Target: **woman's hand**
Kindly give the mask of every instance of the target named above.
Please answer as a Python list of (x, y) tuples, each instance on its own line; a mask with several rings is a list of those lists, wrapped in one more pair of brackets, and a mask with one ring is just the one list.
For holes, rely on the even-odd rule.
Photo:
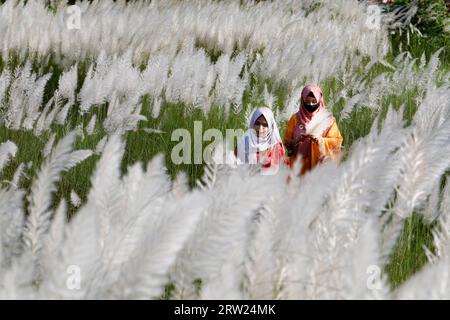
[(307, 134), (303, 134), (298, 137), (292, 140), (285, 143), (286, 146), (288, 150), (288, 156), (289, 156), (294, 153), (299, 143), (306, 140), (310, 140), (310, 142), (313, 142), (317, 144), (319, 143), (318, 139), (311, 135)]
[(318, 139), (313, 136), (309, 134), (301, 134), (300, 136), (286, 143), (287, 147), (293, 148), (293, 147), (297, 146), (298, 143), (308, 139), (313, 142), (318, 143), (319, 143)]
[(311, 135), (308, 136), (312, 143), (313, 142), (317, 144), (319, 144), (319, 140), (313, 136)]
[(295, 138), (289, 142), (288, 141), (288, 145), (292, 148), (296, 146), (297, 146), (298, 143), (305, 140), (307, 137), (307, 135), (303, 134), (302, 133), (299, 137)]

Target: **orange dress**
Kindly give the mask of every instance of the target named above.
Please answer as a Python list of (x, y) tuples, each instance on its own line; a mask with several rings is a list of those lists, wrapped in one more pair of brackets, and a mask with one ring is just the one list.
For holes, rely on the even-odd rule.
[[(300, 174), (303, 174), (307, 171), (312, 169), (320, 162), (330, 159), (336, 158), (341, 149), (343, 139), (337, 126), (336, 121), (333, 116), (331, 125), (323, 133), (321, 137), (319, 137), (319, 143), (313, 142), (310, 140), (305, 140), (299, 143), (293, 150), (289, 150), (291, 154), (289, 158), (288, 164), (292, 167), (299, 153), (301, 153), (303, 165)], [(297, 129), (298, 123), (297, 113), (291, 116), (288, 122), (284, 141), (286, 146), (288, 146), (290, 141), (298, 137), (300, 133)], [(303, 152), (299, 152), (300, 148)]]

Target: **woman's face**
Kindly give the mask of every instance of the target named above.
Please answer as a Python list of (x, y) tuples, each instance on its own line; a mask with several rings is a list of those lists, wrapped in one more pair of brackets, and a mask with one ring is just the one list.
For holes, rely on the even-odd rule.
[(255, 130), (258, 137), (263, 137), (267, 135), (269, 130), (267, 121), (263, 115), (261, 115), (255, 122), (253, 128)]
[(319, 104), (316, 99), (316, 98), (311, 96), (307, 96), (305, 100), (304, 101), (304, 106), (308, 112), (315, 112), (319, 106)]
[(306, 103), (311, 105), (316, 104), (317, 104), (317, 101), (315, 97), (307, 96), (305, 100), (303, 101)]

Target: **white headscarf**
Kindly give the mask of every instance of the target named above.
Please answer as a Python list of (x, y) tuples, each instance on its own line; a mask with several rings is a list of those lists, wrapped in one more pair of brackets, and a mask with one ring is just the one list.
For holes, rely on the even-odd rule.
[[(237, 155), (239, 162), (244, 163), (256, 164), (257, 162), (256, 152), (267, 150), (281, 141), (281, 137), (272, 112), (268, 107), (262, 107), (255, 110), (251, 118), (247, 132), (241, 137), (237, 147)], [(256, 121), (262, 114), (268, 123), (268, 134), (264, 137), (258, 137), (255, 130), (253, 128)]]

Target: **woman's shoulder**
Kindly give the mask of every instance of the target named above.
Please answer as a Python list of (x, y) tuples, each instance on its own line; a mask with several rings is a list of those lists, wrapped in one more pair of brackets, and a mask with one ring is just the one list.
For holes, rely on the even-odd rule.
[(297, 111), (296, 113), (292, 114), (289, 119), (288, 122), (289, 123), (296, 123), (297, 121), (297, 117), (298, 119), (297, 115)]
[(337, 125), (337, 121), (335, 117), (332, 115), (331, 114), (330, 121), (330, 125), (329, 123), (328, 128), (324, 131), (323, 136), (327, 136), (330, 132), (334, 131), (339, 130)]
[(336, 118), (332, 115), (331, 116), (331, 123), (330, 127), (337, 126), (337, 122)]
[(337, 123), (337, 121), (335, 117), (331, 114), (330, 119), (331, 126), (332, 125), (336, 125)]

